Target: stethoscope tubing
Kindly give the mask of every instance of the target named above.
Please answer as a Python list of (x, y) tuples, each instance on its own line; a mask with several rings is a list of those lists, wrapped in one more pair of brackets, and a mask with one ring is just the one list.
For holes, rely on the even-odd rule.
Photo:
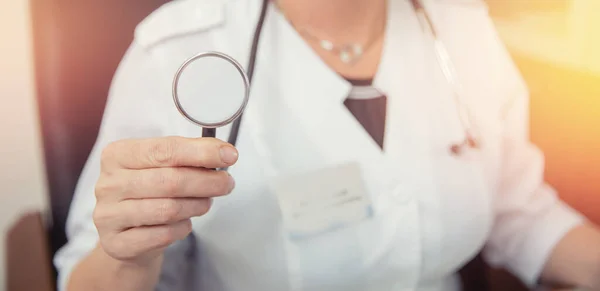
[[(198, 54), (185, 61), (176, 72), (173, 82), (173, 100), (179, 112), (188, 120), (193, 123), (202, 127), (202, 137), (215, 137), (217, 128), (233, 122), (228, 138), (228, 144), (236, 145), (244, 111), (249, 101), (250, 92), (255, 70), (260, 39), (266, 17), (267, 10), (270, 0), (263, 0), (260, 14), (255, 29), (250, 51), (248, 65), (248, 70), (245, 74), (243, 67), (233, 58), (223, 53), (211, 51)], [(191, 63), (200, 58), (210, 56), (219, 57), (233, 64), (242, 77), (245, 88), (245, 93), (243, 102), (238, 110), (229, 118), (220, 122), (210, 123), (202, 122), (192, 117), (183, 107), (180, 101), (177, 88), (183, 70)], [(456, 103), (458, 116), (465, 132), (465, 140), (461, 143), (453, 144), (451, 147), (454, 154), (460, 153), (459, 149), (465, 146), (472, 148), (477, 148), (479, 143), (472, 131), (471, 117), (466, 106), (462, 102), (460, 87), (452, 61), (443, 42), (439, 38), (432, 22), (426, 10), (423, 6), (420, 0), (411, 0), (412, 5), (425, 31), (432, 36), (437, 60), (439, 65), (446, 80), (452, 88)]]
[[(259, 44), (263, 26), (265, 21), (268, 5), (270, 0), (263, 0), (259, 17), (259, 19), (256, 26), (249, 56), (248, 67), (247, 79), (250, 86), (248, 93), (250, 93), (252, 87), (251, 85), (253, 80), (257, 57)], [(228, 141), (231, 145), (235, 146), (237, 142), (238, 137), (242, 119), (242, 115), (240, 115), (239, 118), (235, 119), (232, 125), (231, 130), (229, 134)]]

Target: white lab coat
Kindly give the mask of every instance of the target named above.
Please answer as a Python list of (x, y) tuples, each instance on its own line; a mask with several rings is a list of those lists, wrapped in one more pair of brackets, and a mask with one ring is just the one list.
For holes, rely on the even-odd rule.
[[(425, 3), (450, 53), (465, 91), (465, 102), (474, 116), (474, 122), (481, 136), (482, 148), (460, 158), (449, 155), (448, 146), (462, 139), (463, 133), (452, 96), (436, 62), (430, 40), (423, 34), (408, 0), (390, 0), (389, 19), (382, 60), (373, 84), (388, 95), (388, 113), (385, 137), (385, 152), (381, 151), (342, 103), (352, 87), (320, 60), (271, 4), (264, 26), (250, 101), (241, 129), (238, 144), (240, 160), (230, 171), (236, 180), (236, 189), (230, 196), (216, 199), (210, 214), (193, 220), (198, 253), (194, 278), (199, 290), (459, 290), (455, 271), (482, 249), (489, 263), (508, 268), (529, 284), (534, 284), (552, 248), (567, 231), (584, 219), (560, 201), (543, 181), (543, 155), (528, 142), (528, 99), (526, 87), (498, 38), (482, 1), (429, 0)], [(117, 139), (174, 135), (192, 137), (201, 136), (201, 130), (180, 116), (171, 101), (171, 83), (176, 69), (187, 58), (201, 51), (212, 50), (225, 52), (246, 65), (261, 0), (182, 0), (169, 3), (148, 17), (137, 27), (134, 41), (115, 76), (99, 138), (82, 175), (72, 205), (67, 227), (69, 242), (56, 256), (55, 262), (60, 272), (59, 286), (64, 285), (72, 269), (98, 241), (92, 217), (95, 200), (93, 190), (99, 171), (99, 154), (106, 144)], [(286, 234), (277, 198), (267, 185), (271, 178), (348, 162), (357, 161), (361, 167), (375, 215), (362, 223), (331, 232), (301, 243), (292, 242)], [(266, 172), (265, 149), (275, 170)], [(227, 128), (218, 130), (218, 138), (227, 139)]]

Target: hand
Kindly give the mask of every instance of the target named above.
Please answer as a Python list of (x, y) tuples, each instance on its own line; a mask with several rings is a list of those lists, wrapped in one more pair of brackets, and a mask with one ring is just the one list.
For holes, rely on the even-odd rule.
[(104, 149), (101, 161), (101, 171), (95, 193), (97, 202), (94, 214), (94, 221), (99, 233), (100, 246), (112, 258), (123, 261), (139, 263), (148, 263), (159, 257), (167, 246), (176, 241), (185, 238), (191, 231), (191, 222), (189, 218), (206, 214), (210, 207), (212, 197), (225, 195), (231, 192), (234, 186), (233, 178), (226, 171), (217, 171), (212, 169), (234, 165), (237, 160), (237, 150), (229, 144), (213, 138), (204, 138), (192, 139), (177, 137), (166, 137), (153, 139), (123, 140), (111, 144)]
[(600, 229), (588, 222), (574, 228), (565, 235), (558, 243), (553, 250), (544, 267), (541, 277), (541, 281), (550, 283), (559, 284), (559, 286), (574, 286), (577, 288), (585, 288), (582, 290), (596, 291), (600, 291)]

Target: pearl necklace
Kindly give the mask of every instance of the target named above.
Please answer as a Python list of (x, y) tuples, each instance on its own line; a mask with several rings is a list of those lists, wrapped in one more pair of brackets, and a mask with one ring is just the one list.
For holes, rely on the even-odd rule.
[(336, 44), (328, 38), (322, 38), (317, 36), (317, 34), (304, 27), (298, 27), (291, 22), (279, 4), (279, 1), (274, 1), (276, 6), (283, 15), (292, 25), (296, 30), (307, 38), (315, 42), (324, 50), (336, 55), (344, 64), (352, 65), (356, 63), (363, 55), (378, 39), (383, 33), (385, 29), (373, 36), (363, 44), (352, 42), (341, 44)]

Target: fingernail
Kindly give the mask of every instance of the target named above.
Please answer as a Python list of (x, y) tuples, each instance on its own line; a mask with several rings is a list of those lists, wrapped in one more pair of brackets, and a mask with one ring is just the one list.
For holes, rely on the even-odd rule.
[(236, 149), (231, 146), (224, 146), (220, 148), (220, 153), (222, 161), (227, 164), (232, 164), (236, 162), (238, 157), (238, 153)]
[(229, 177), (229, 192), (227, 193), (231, 193), (235, 187), (235, 180), (230, 174)]

